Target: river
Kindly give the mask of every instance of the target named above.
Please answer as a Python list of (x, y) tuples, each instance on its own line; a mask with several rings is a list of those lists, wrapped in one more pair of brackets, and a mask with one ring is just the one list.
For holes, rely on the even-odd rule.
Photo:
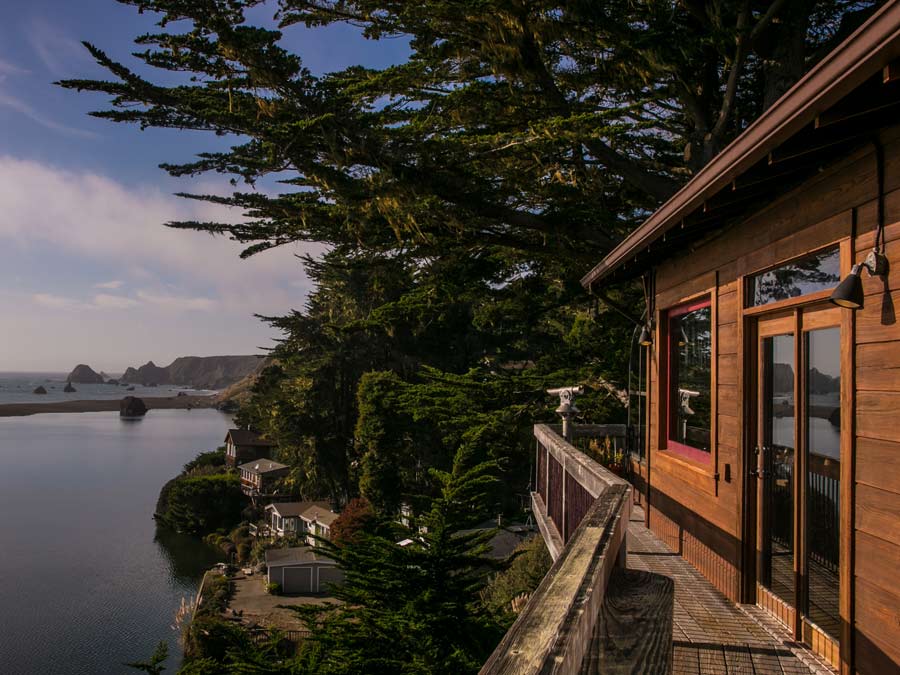
[(168, 672), (175, 672), (182, 656), (172, 624), (181, 599), (195, 593), (202, 571), (220, 559), (216, 551), (193, 539), (157, 530), (152, 515), (160, 487), (198, 453), (221, 445), (231, 418), (216, 410), (201, 410), (151, 410), (142, 421), (121, 421), (116, 413), (41, 414), (28, 417), (0, 419), (0, 651), (0, 671), (5, 675), (62, 675), (137, 672), (123, 666), (123, 662), (147, 659), (161, 638), (169, 642)]

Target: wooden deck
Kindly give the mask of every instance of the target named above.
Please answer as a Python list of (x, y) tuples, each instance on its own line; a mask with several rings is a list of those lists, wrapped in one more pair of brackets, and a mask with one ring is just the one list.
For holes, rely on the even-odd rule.
[[(759, 607), (751, 605), (736, 605), (729, 600), (684, 559), (672, 551), (644, 526), (642, 508), (635, 506), (629, 523), (627, 568), (667, 576), (675, 582), (675, 596), (672, 626), (673, 662), (672, 675), (716, 675), (723, 674), (766, 675), (832, 675), (836, 672), (825, 662), (800, 643), (795, 643), (785, 627)], [(587, 658), (582, 669), (582, 675), (594, 675), (602, 670)], [(606, 666), (601, 672), (609, 675), (617, 671)], [(594, 640), (600, 639), (595, 631)]]

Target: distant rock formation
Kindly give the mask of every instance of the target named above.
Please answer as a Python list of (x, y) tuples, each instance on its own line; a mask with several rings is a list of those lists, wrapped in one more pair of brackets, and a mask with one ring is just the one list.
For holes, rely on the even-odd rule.
[(66, 383), (66, 385), (63, 390), (66, 393), (73, 393), (77, 391), (72, 385), (71, 381), (70, 381)]
[(148, 410), (142, 399), (132, 396), (125, 396), (120, 403), (120, 417), (131, 417), (131, 418), (144, 416)]
[(152, 360), (136, 369), (132, 367), (127, 368), (120, 381), (124, 382), (144, 385), (144, 386), (164, 384), (170, 384), (169, 375), (166, 369), (155, 365)]
[(69, 375), (67, 379), (68, 381), (73, 383), (94, 384), (102, 384), (104, 381), (104, 377), (94, 371), (88, 365), (82, 364), (78, 364)]
[(267, 359), (257, 356), (213, 356), (211, 357), (179, 357), (168, 366), (164, 367), (157, 366), (151, 361), (138, 368), (129, 367), (121, 377), (119, 382), (147, 385), (174, 385), (185, 386), (197, 389), (223, 389), (259, 371)]
[(46, 389), (42, 386), (39, 386), (33, 390), (33, 394), (41, 395), (45, 395), (48, 393)]
[(115, 378), (111, 378), (106, 381), (106, 384), (111, 385), (119, 385), (119, 381)]

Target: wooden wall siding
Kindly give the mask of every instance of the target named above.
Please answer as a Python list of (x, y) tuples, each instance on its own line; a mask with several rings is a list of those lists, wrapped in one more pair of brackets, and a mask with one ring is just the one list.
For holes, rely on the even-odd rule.
[[(873, 246), (877, 201), (874, 151), (863, 147), (797, 190), (749, 217), (743, 224), (723, 232), (690, 253), (662, 264), (655, 272), (654, 315), (658, 332), (649, 356), (648, 460), (636, 466), (635, 475), (643, 486), (634, 495), (642, 494), (650, 467), (649, 527), (672, 549), (684, 555), (730, 598), (740, 596), (740, 540), (745, 521), (742, 511), (746, 404), (743, 365), (747, 326), (742, 309), (743, 277), (823, 246), (842, 241), (858, 263)], [(900, 582), (875, 569), (900, 570), (900, 331), (900, 126), (880, 134), (885, 147), (885, 185), (886, 253), (891, 264), (887, 281), (862, 275), (866, 304), (843, 329), (853, 334), (855, 347), (848, 362), (855, 378), (851, 482), (853, 528), (849, 543), (853, 584), (851, 594), (855, 669), (859, 672), (884, 672), (885, 663), (900, 673)], [(705, 468), (664, 451), (667, 433), (659, 424), (664, 399), (658, 374), (665, 369), (664, 339), (665, 309), (704, 292), (713, 293), (717, 353), (715, 360), (715, 466)]]
[[(856, 312), (856, 412), (855, 483), (854, 524), (855, 530), (853, 567), (855, 599), (853, 610), (856, 671), (861, 672), (900, 672), (900, 582), (896, 576), (900, 566), (900, 425), (896, 422), (900, 407), (900, 277), (900, 190), (896, 190), (886, 198), (886, 252), (891, 270), (886, 280), (863, 276), (865, 307)], [(875, 222), (876, 202), (869, 202), (858, 210), (859, 233), (855, 240), (855, 260), (862, 259), (874, 243), (871, 225)]]

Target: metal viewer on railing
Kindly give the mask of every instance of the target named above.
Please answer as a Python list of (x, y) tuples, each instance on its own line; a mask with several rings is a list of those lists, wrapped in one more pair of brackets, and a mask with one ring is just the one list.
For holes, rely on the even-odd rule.
[(583, 387), (579, 386), (548, 389), (547, 393), (551, 395), (558, 395), (560, 399), (560, 405), (556, 410), (562, 419), (562, 435), (567, 441), (572, 442), (572, 428), (574, 416), (580, 412), (574, 403), (575, 396), (583, 393)]

